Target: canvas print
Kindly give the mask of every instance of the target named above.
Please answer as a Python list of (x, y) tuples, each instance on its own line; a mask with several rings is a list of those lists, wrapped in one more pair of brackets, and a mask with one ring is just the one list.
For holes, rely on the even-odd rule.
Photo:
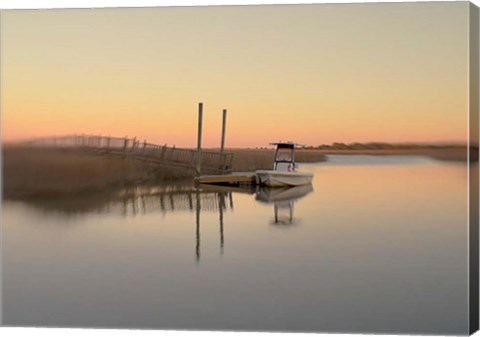
[(478, 7), (468, 2), (445, 2), (181, 7), (87, 9), (1, 10), (2, 270), (2, 326), (261, 331), (464, 335), (477, 331), (478, 315)]

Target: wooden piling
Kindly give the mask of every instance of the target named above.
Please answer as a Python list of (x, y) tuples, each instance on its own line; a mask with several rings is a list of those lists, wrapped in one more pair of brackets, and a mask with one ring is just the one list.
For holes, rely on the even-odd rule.
[(197, 148), (196, 169), (196, 173), (199, 177), (201, 174), (201, 150), (202, 130), (203, 109), (203, 103), (200, 102), (198, 105), (198, 122), (197, 143)]
[(222, 122), (222, 129), (221, 142), (221, 146), (220, 151), (223, 155), (224, 151), (225, 138), (226, 128), (226, 124), (227, 110), (225, 109), (223, 109)]

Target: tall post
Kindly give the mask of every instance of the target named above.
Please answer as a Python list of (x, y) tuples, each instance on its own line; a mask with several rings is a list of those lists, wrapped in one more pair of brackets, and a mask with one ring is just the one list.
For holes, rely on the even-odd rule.
[(202, 129), (203, 109), (203, 103), (199, 103), (198, 106), (198, 119), (197, 148), (196, 169), (196, 174), (199, 176), (201, 173), (201, 151)]
[(221, 145), (220, 151), (223, 155), (224, 149), (225, 140), (226, 124), (227, 110), (225, 109), (223, 109), (222, 124), (222, 128)]

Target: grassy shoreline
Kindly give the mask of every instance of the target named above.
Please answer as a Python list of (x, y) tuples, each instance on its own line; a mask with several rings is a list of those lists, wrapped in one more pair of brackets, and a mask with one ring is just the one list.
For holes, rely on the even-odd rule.
[[(3, 180), (3, 196), (7, 198), (41, 197), (52, 196), (67, 196), (85, 193), (98, 193), (109, 188), (121, 186), (131, 186), (143, 184), (162, 184), (183, 181), (191, 182), (194, 175), (193, 170), (177, 168), (173, 169), (131, 159), (63, 149), (44, 149), (13, 146), (3, 146), (2, 150)], [(296, 162), (321, 162), (327, 160), (326, 155), (331, 154), (403, 155), (416, 155), (425, 156), (440, 160), (455, 161), (467, 161), (467, 148), (455, 147), (457, 148), (434, 149), (428, 148), (424, 149), (352, 150), (296, 150)], [(228, 151), (234, 153), (233, 171), (253, 171), (259, 169), (271, 169), (275, 151), (270, 149), (229, 149)]]
[[(7, 198), (16, 198), (78, 195), (84, 193), (100, 193), (106, 189), (121, 186), (131, 186), (145, 184), (161, 184), (185, 181), (192, 182), (195, 172), (190, 169), (164, 167), (132, 159), (115, 156), (110, 156), (68, 149), (50, 148), (33, 148), (17, 146), (4, 146), (2, 150), (3, 188), (3, 196)], [(252, 171), (258, 169), (268, 169), (272, 167), (274, 150), (234, 150), (235, 157), (232, 170), (239, 171)], [(325, 161), (325, 156), (317, 152), (306, 151), (309, 153), (299, 154), (299, 159), (310, 162)]]

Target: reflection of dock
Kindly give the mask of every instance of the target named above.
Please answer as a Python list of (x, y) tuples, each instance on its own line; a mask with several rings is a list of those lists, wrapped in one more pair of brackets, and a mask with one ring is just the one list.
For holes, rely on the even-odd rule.
[(150, 213), (162, 213), (195, 212), (195, 261), (200, 263), (201, 253), (201, 212), (208, 212), (218, 213), (220, 255), (224, 253), (225, 239), (224, 212), (228, 210), (233, 210), (233, 193), (239, 193), (251, 195), (255, 194), (255, 200), (262, 203), (273, 205), (274, 215), (272, 224), (277, 226), (286, 227), (297, 224), (299, 220), (294, 218), (294, 203), (314, 191), (312, 185), (306, 185), (289, 188), (263, 188), (248, 186), (197, 185), (197, 189), (166, 189), (148, 194), (143, 191), (131, 191), (123, 196), (123, 215), (135, 215)]
[(200, 262), (201, 250), (201, 235), (200, 216), (202, 212), (213, 212), (219, 214), (220, 253), (223, 254), (225, 240), (224, 235), (224, 212), (228, 209), (233, 209), (233, 202), (232, 191), (220, 190), (214, 190), (208, 191), (197, 189), (192, 190), (172, 189), (167, 189), (150, 194), (146, 194), (145, 191), (131, 191), (123, 195), (123, 199), (122, 206), (124, 215), (134, 215), (152, 213), (162, 213), (195, 212), (195, 257), (197, 262)]
[(216, 185), (200, 184), (198, 185), (201, 191), (210, 192), (219, 192), (236, 193), (247, 194), (251, 195), (255, 194), (256, 190), (255, 186), (250, 185), (240, 186), (230, 186)]
[(195, 221), (195, 260), (199, 263), (201, 255), (201, 213), (206, 212), (218, 214), (218, 230), (220, 255), (224, 252), (226, 232), (224, 224), (226, 212), (232, 212), (234, 208), (233, 194), (235, 193), (255, 196), (255, 200), (259, 202), (272, 205), (274, 212), (273, 225), (291, 225), (298, 223), (294, 217), (293, 212), (293, 204), (314, 190), (310, 185), (291, 188), (262, 188), (251, 186), (187, 185), (180, 185), (159, 186), (125, 187), (93, 195), (80, 195), (58, 199), (53, 198), (29, 199), (27, 203), (44, 211), (71, 216), (87, 213), (96, 213), (119, 214), (126, 217), (140, 217), (146, 214), (154, 214), (165, 215), (185, 212), (195, 214), (195, 220), (191, 217), (191, 222)]
[(211, 184), (232, 185), (255, 185), (257, 181), (256, 180), (256, 172), (234, 172), (234, 173), (223, 175), (206, 175), (195, 178), (196, 182), (203, 184)]
[[(170, 191), (161, 193), (148, 195), (126, 195), (122, 197), (122, 214), (127, 215), (132, 215), (154, 213), (192, 212), (195, 212), (198, 208), (205, 212), (218, 212), (222, 209), (229, 208), (233, 208), (233, 204), (231, 192), (178, 191)], [(225, 200), (229, 198), (230, 202), (226, 203)]]

